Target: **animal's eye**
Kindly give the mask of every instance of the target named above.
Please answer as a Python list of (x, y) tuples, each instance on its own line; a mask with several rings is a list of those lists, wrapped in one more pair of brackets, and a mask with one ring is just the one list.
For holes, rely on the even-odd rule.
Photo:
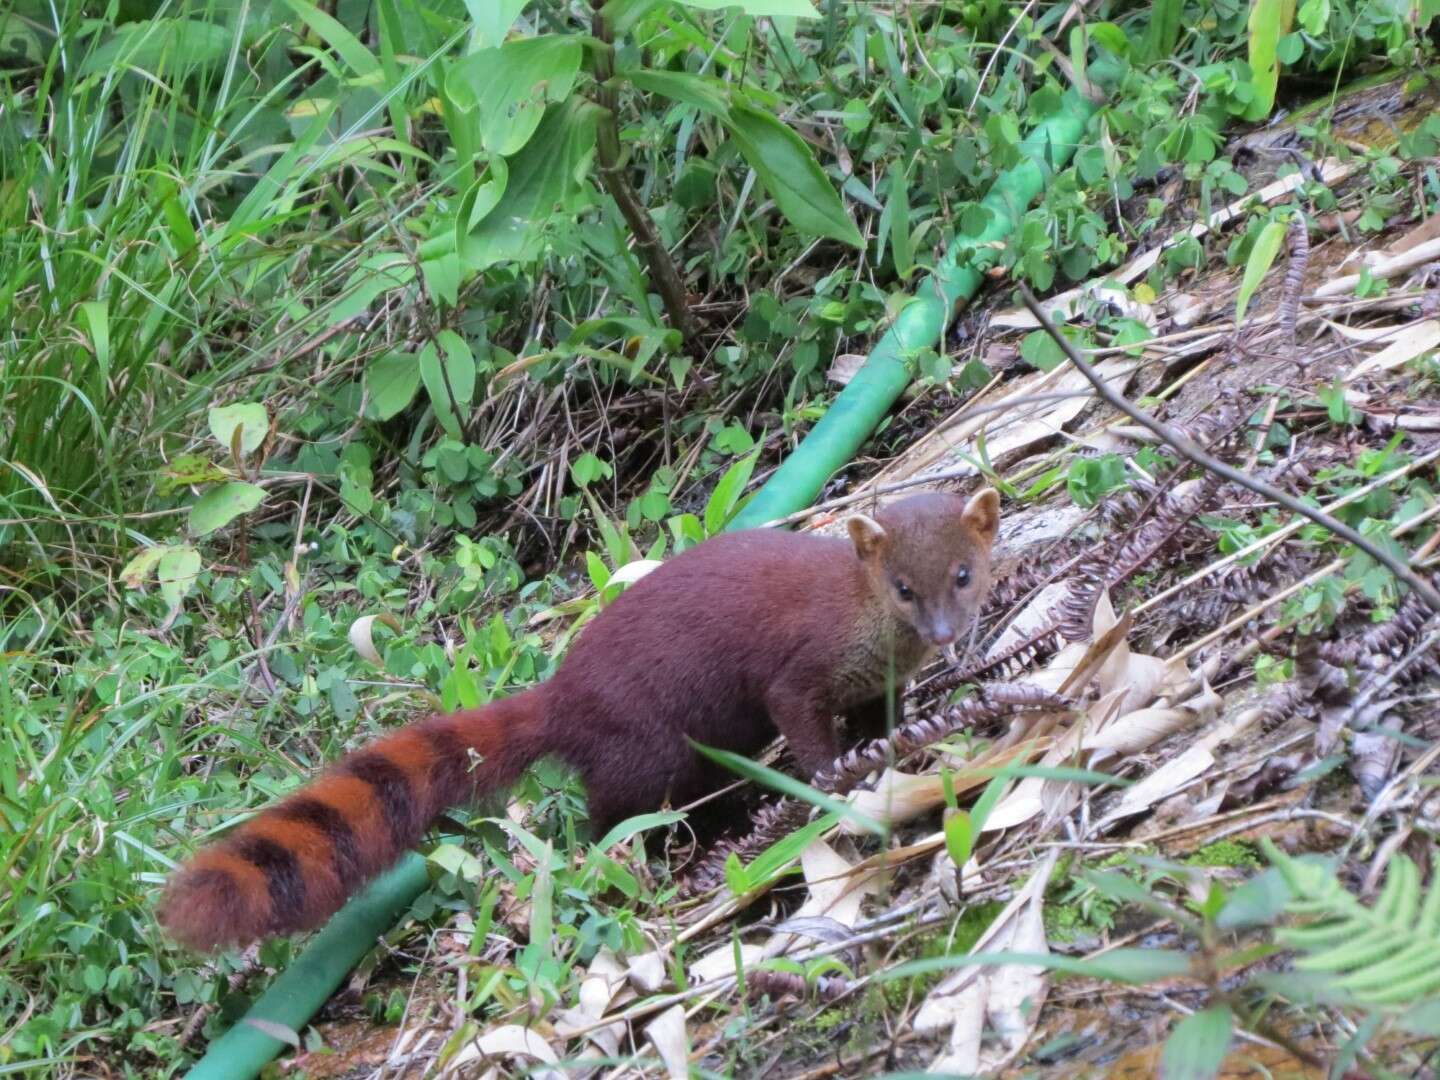
[(971, 580), (971, 575), (968, 568), (962, 567), (956, 571), (955, 582), (957, 587), (962, 589), (968, 586)]
[(913, 590), (905, 583), (897, 579), (894, 582), (894, 587), (899, 598), (903, 601), (911, 601), (914, 597)]

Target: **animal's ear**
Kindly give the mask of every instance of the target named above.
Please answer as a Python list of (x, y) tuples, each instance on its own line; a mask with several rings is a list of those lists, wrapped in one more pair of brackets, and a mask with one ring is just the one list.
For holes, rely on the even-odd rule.
[(993, 543), (998, 531), (1000, 512), (1000, 497), (995, 489), (987, 487), (971, 497), (962, 513), (962, 521), (967, 525), (988, 545)]
[(872, 518), (863, 514), (857, 514), (847, 519), (847, 529), (857, 555), (864, 561), (877, 557), (883, 549), (888, 539), (885, 529)]

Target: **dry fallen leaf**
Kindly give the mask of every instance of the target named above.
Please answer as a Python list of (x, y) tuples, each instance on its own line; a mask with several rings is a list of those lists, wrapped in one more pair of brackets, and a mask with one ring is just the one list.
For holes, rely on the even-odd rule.
[[(1263, 717), (1263, 710), (1249, 709), (1205, 735), (1194, 744), (1124, 791), (1119, 802), (1096, 826), (1098, 830), (1121, 818), (1142, 812), (1159, 800), (1173, 793), (1177, 788), (1202, 774), (1214, 764), (1214, 749), (1223, 743), (1234, 739)], [(1219, 697), (1207, 688), (1202, 706), (1205, 711), (1218, 709)]]
[[(998, 1070), (1022, 1051), (1038, 1019), (1048, 988), (1048, 973), (1042, 967), (1009, 965), (994, 967), (964, 967), (943, 979), (928, 995), (915, 1016), (914, 1029), (923, 1032), (949, 1029), (948, 1047), (930, 1064), (929, 1073), (971, 1076)], [(1000, 951), (1049, 954), (1043, 919), (1044, 892), (1059, 852), (1053, 850), (1042, 861), (1027, 883), (990, 925), (971, 951), (971, 955)], [(1001, 1045), (986, 1051), (981, 1040), (986, 1019), (1000, 1037)]]
[[(856, 868), (822, 839), (816, 839), (801, 853), (801, 865), (810, 893), (791, 920), (813, 918), (822, 916), (852, 930), (857, 921), (864, 896), (870, 890), (874, 875), (855, 872)], [(763, 949), (766, 958), (780, 955), (801, 941), (795, 934), (775, 934)]]
[(557, 1032), (566, 1038), (579, 1030), (607, 1056), (615, 1056), (625, 1033), (624, 1024), (619, 1022), (600, 1028), (592, 1027), (608, 1011), (636, 995), (625, 986), (627, 970), (607, 947), (602, 947), (592, 961), (580, 986), (578, 1006), (558, 1012), (554, 1025)]
[(827, 379), (841, 386), (847, 385), (864, 365), (867, 359), (865, 354), (841, 354), (836, 356), (826, 373)]
[[(735, 948), (732, 942), (727, 941), (689, 965), (688, 970), (692, 982), (704, 983), (735, 974)], [(759, 963), (766, 957), (764, 947), (750, 943), (742, 943), (740, 947), (741, 963), (747, 968)]]
[(663, 1012), (645, 1027), (646, 1036), (659, 1053), (670, 1080), (687, 1080), (689, 1073), (689, 1044), (686, 1029), (686, 1019), (684, 1007), (678, 1004)]
[[(551, 1045), (533, 1029), (513, 1024), (486, 1031), (464, 1045), (446, 1067), (446, 1071), (454, 1075), (490, 1080), (498, 1075), (494, 1068), (481, 1073), (461, 1068), (495, 1056), (511, 1056), (526, 1057), (550, 1064), (558, 1064), (559, 1059)], [(564, 1080), (564, 1071), (540, 1068), (526, 1073), (541, 1080)]]
[(628, 967), (627, 976), (632, 986), (641, 993), (653, 993), (663, 985), (666, 977), (666, 960), (664, 952), (660, 950), (653, 950), (631, 958)]
[(348, 632), (349, 641), (358, 654), (377, 668), (383, 669), (384, 663), (373, 642), (373, 626), (378, 621), (396, 633), (400, 633), (402, 629), (401, 624), (395, 616), (389, 613), (382, 613), (377, 615), (367, 615), (357, 618), (351, 625)]
[(1411, 323), (1397, 331), (1383, 349), (1359, 363), (1346, 374), (1345, 380), (1349, 381), (1369, 372), (1389, 370), (1401, 366), (1419, 356), (1440, 346), (1440, 320), (1429, 319)]

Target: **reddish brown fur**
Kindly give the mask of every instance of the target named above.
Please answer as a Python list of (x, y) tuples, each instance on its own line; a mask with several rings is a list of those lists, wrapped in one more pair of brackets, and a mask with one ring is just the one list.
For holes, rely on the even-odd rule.
[(967, 629), (989, 583), (989, 551), (998, 523), (998, 498), (989, 490), (969, 500), (939, 493), (912, 497), (851, 524), (851, 541), (760, 530), (720, 536), (676, 557), (629, 588), (582, 632), (552, 680), (481, 709), (420, 721), (350, 755), (310, 785), (241, 826), (176, 872), (161, 903), (160, 919), (176, 939), (203, 950), (318, 926), (363, 884), (415, 843), (444, 808), (506, 789), (535, 758), (550, 754), (579, 770), (587, 788), (591, 822), (597, 832), (636, 813), (688, 801), (721, 785), (728, 777), (692, 749), (690, 740), (747, 754), (760, 750), (779, 730), (807, 771), (826, 767), (840, 751), (833, 719), (841, 713), (868, 734), (884, 727), (897, 690), (933, 648), (951, 644)]

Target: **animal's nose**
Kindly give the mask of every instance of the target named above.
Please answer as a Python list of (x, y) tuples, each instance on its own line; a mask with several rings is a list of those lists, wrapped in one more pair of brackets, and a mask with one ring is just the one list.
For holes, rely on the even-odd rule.
[(948, 624), (940, 623), (931, 627), (930, 636), (932, 644), (943, 647), (952, 644), (956, 639), (956, 630)]

